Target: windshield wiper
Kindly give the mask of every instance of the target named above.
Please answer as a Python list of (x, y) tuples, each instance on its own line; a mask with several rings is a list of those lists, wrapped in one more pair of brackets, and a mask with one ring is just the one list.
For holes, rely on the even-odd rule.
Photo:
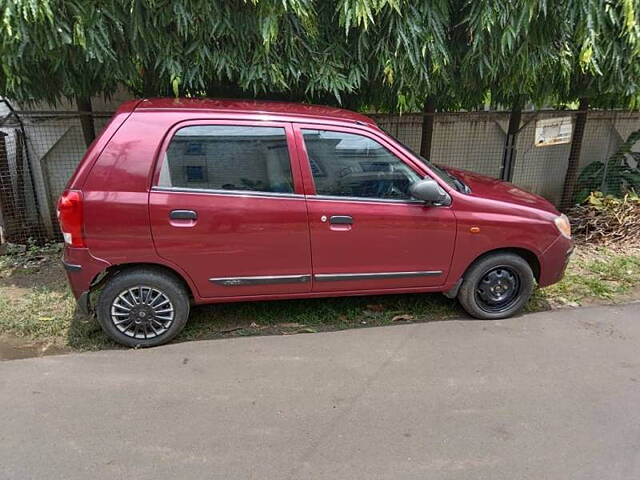
[(453, 180), (455, 187), (459, 192), (464, 193), (470, 193), (470, 187), (461, 180), (456, 176), (450, 173), (448, 173), (449, 175)]
[(471, 190), (469, 186), (467, 184), (460, 180), (456, 178), (462, 187), (463, 189), (463, 193), (465, 193), (467, 194), (471, 192)]

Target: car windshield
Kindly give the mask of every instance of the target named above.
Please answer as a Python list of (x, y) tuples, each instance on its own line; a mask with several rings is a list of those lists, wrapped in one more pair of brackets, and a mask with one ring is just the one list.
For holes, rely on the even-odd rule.
[(430, 170), (451, 187), (463, 193), (469, 193), (470, 189), (464, 182), (444, 169), (436, 165), (424, 157), (402, 142), (384, 128), (380, 127), (384, 132), (410, 152), (420, 161), (427, 166)]

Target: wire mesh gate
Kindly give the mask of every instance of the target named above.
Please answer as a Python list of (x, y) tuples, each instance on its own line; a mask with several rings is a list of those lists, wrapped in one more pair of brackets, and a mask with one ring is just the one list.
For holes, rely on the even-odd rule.
[[(56, 220), (56, 203), (87, 148), (82, 129), (80, 112), (17, 112), (5, 101), (0, 101), (0, 133), (0, 224), (3, 241), (21, 244), (32, 242), (40, 244), (50, 241), (58, 241), (62, 239)], [(94, 124), (98, 134), (111, 118), (110, 113), (88, 113)]]
[(1, 231), (1, 240), (17, 243), (24, 243), (31, 239), (35, 241), (44, 241), (53, 232), (47, 232), (44, 226), (41, 215), (42, 211), (39, 200), (28, 147), (26, 131), (20, 117), (6, 104), (7, 113), (1, 122), (0, 135), (0, 223), (3, 227)]

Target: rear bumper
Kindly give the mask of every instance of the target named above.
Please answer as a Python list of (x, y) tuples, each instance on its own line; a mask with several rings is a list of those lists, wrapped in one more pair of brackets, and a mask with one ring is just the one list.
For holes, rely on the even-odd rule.
[(551, 285), (560, 281), (563, 277), (573, 251), (573, 242), (560, 234), (557, 239), (547, 248), (540, 258), (540, 273), (539, 286), (543, 287)]
[(84, 248), (72, 248), (65, 245), (63, 260), (62, 262), (66, 272), (67, 278), (73, 294), (79, 303), (83, 302), (88, 306), (88, 293), (90, 289), (91, 283), (96, 276), (110, 266), (110, 264), (91, 255), (88, 249)]

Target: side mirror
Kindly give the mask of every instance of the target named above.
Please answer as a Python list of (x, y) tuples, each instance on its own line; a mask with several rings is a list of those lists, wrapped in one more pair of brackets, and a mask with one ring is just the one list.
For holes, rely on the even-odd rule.
[(446, 206), (451, 204), (451, 197), (439, 186), (437, 182), (431, 179), (424, 179), (413, 183), (410, 187), (409, 191), (413, 197), (422, 200), (431, 205), (436, 206)]

